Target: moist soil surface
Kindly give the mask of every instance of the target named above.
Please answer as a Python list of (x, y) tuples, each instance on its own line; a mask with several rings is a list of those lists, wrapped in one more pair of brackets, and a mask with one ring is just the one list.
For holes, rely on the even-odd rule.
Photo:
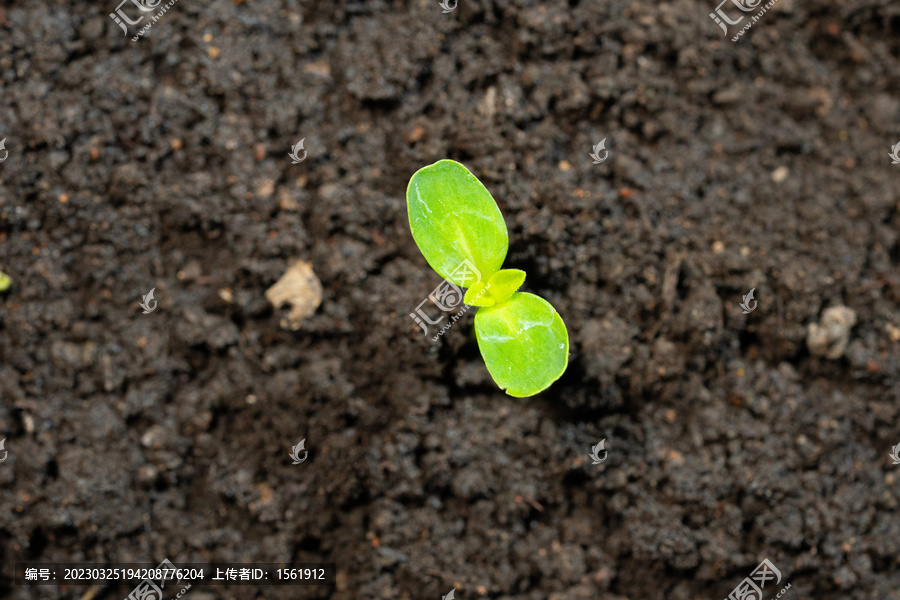
[[(9, 157), (0, 165), (0, 269), (13, 279), (0, 301), (0, 431), (8, 457), (0, 466), (0, 597), (122, 599), (135, 584), (51, 587), (14, 585), (11, 566), (17, 562), (335, 563), (331, 586), (192, 586), (190, 600), (240, 598), (437, 599), (454, 589), (456, 599), (591, 600), (724, 598), (766, 558), (781, 572), (762, 597), (827, 600), (900, 599), (900, 470), (888, 455), (900, 439), (900, 236), (899, 169), (887, 155), (900, 138), (900, 6), (887, 0), (778, 1), (735, 43), (719, 27), (710, 17), (716, 0), (644, 2), (462, 0), (447, 14), (436, 1), (179, 0), (136, 42), (110, 18), (117, 0), (81, 3), (7, 1), (0, 10), (0, 134)], [(440, 324), (424, 332), (410, 316), (441, 282), (412, 241), (405, 206), (406, 183), (415, 170), (445, 157), (463, 162), (492, 192), (510, 229), (506, 267), (528, 272), (523, 289), (548, 299), (566, 321), (571, 344), (568, 370), (549, 390), (527, 399), (509, 398), (493, 383), (478, 352), (471, 309), (434, 342)], [(293, 331), (264, 295), (295, 259), (309, 263), (322, 286), (321, 305)], [(856, 319), (828, 327), (826, 345), (807, 346), (808, 329), (835, 305), (851, 308)], [(288, 453), (303, 438), (309, 458), (294, 465)], [(588, 454), (603, 439), (609, 455), (596, 466)], [(287, 152), (302, 139), (305, 159), (294, 165)], [(146, 315), (139, 305), (152, 288), (158, 306)], [(589, 153), (603, 139), (608, 156), (595, 165)], [(426, 301), (428, 318), (450, 317)], [(751, 313), (739, 306), (752, 288)]]

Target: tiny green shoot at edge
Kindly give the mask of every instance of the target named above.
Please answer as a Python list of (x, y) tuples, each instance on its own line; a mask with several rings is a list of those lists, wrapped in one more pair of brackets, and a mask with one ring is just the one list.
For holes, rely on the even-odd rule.
[(455, 285), (468, 288), (463, 303), (478, 307), (475, 318), (475, 332), (479, 348), (493, 380), (512, 397), (528, 397), (545, 390), (562, 375), (567, 366), (569, 343), (565, 323), (549, 302), (533, 294), (516, 292), (526, 278), (525, 271), (501, 268), (508, 250), (508, 231), (498, 206), (485, 186), (463, 165), (451, 160), (442, 160), (418, 170), (411, 178), (407, 190), (407, 206), (412, 236), (429, 265), (440, 275)]

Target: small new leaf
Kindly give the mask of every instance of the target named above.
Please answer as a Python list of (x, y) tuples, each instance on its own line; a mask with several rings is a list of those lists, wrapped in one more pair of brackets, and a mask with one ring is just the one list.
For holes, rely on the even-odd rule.
[(483, 307), (492, 306), (496, 302), (488, 293), (488, 282), (480, 281), (469, 288), (464, 297), (463, 302), (469, 306)]
[(499, 304), (508, 300), (519, 288), (524, 283), (526, 276), (526, 272), (516, 269), (506, 269), (496, 272), (488, 281), (488, 292), (495, 301), (495, 304)]
[(495, 273), (486, 281), (480, 281), (468, 290), (464, 298), (464, 303), (472, 306), (487, 307), (507, 301), (511, 296), (522, 284), (526, 277), (526, 272), (515, 269), (504, 269)]

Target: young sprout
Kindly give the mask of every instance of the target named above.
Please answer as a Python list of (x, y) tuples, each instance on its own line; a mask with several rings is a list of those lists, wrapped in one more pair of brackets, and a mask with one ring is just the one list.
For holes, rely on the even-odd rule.
[(440, 275), (455, 285), (468, 288), (463, 300), (465, 304), (478, 307), (475, 318), (475, 332), (479, 348), (488, 370), (495, 382), (512, 397), (528, 397), (545, 390), (562, 375), (567, 366), (569, 343), (565, 324), (551, 304), (535, 294), (516, 292), (525, 280), (526, 272), (515, 269), (501, 269), (508, 250), (507, 228), (498, 206), (484, 185), (460, 163), (450, 160), (441, 160), (416, 172), (410, 180), (407, 191), (407, 206), (412, 235), (429, 265)]

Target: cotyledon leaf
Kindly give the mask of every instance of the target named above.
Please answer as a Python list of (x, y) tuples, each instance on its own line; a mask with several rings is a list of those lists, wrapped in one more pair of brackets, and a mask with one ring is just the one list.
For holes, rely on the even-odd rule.
[(428, 263), (439, 275), (459, 286), (470, 287), (478, 281), (485, 281), (501, 268), (508, 250), (508, 235), (506, 225), (498, 206), (485, 186), (463, 165), (451, 160), (442, 160), (417, 171), (410, 180), (407, 191), (407, 205), (411, 231), (415, 241)]
[(478, 345), (489, 372), (496, 383), (511, 396), (518, 397), (531, 396), (546, 389), (563, 374), (567, 367), (569, 348), (568, 334), (564, 322), (550, 303), (538, 296), (528, 293), (514, 293), (507, 302), (493, 306), (479, 308), (475, 318), (475, 329)]

